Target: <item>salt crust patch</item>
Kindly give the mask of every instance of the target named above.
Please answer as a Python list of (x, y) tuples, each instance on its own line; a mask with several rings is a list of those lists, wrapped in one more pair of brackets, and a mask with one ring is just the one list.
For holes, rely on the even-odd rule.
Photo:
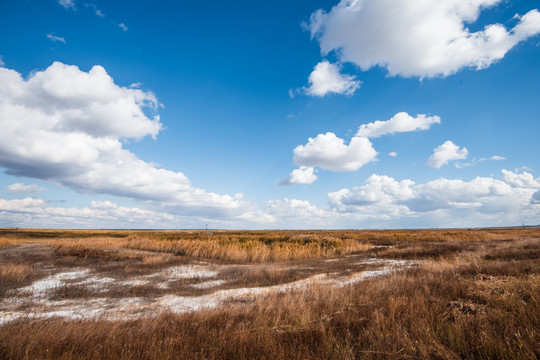
[(53, 275), (41, 280), (36, 281), (30, 286), (19, 289), (20, 292), (27, 293), (31, 293), (34, 297), (38, 297), (45, 296), (48, 291), (54, 290), (65, 285), (67, 280), (75, 280), (84, 277), (89, 274), (90, 270), (85, 269), (83, 270), (78, 270), (69, 272), (65, 272)]
[(210, 269), (208, 266), (194, 265), (192, 266), (177, 266), (168, 268), (164, 271), (158, 274), (164, 275), (165, 277), (182, 278), (211, 278), (217, 276), (218, 272)]
[(116, 284), (118, 284), (126, 286), (141, 286), (146, 285), (150, 283), (150, 281), (148, 280), (134, 279), (136, 280), (131, 280), (121, 281)]
[(408, 260), (379, 259), (377, 258), (369, 258), (367, 259), (356, 263), (356, 265), (376, 265), (378, 264), (388, 266), (406, 266), (411, 265), (416, 262)]
[[(289, 283), (264, 287), (256, 287), (218, 290), (210, 294), (199, 296), (186, 296), (168, 295), (152, 299), (135, 297), (119, 299), (113, 298), (103, 298), (64, 300), (48, 300), (46, 296), (48, 291), (67, 285), (84, 285), (104, 289), (110, 284), (118, 283), (114, 278), (90, 276), (91, 271), (87, 269), (60, 273), (35, 282), (31, 285), (17, 290), (18, 296), (7, 298), (0, 302), (0, 325), (19, 319), (29, 319), (59, 317), (74, 319), (92, 319), (125, 320), (134, 319), (144, 316), (155, 316), (160, 313), (168, 311), (182, 313), (216, 308), (224, 303), (237, 300), (251, 301), (259, 296), (305, 289), (315, 286), (332, 286), (341, 287), (375, 277), (387, 274), (396, 269), (412, 266), (413, 262), (398, 260), (368, 259), (357, 264), (380, 264), (382, 268), (355, 273), (349, 276), (338, 276), (334, 274), (317, 274), (308, 278)], [(135, 286), (149, 283), (148, 277), (158, 277), (161, 281), (155, 286), (167, 288), (167, 282), (180, 278), (196, 278), (207, 279), (217, 276), (218, 272), (208, 266), (194, 265), (190, 266), (176, 266), (142, 279), (135, 279), (119, 282), (125, 286)], [(204, 289), (222, 285), (224, 280), (209, 280), (191, 286)], [(29, 303), (31, 307), (29, 311), (16, 311), (21, 306)], [(34, 296), (29, 299), (25, 297), (30, 293)]]
[(76, 269), (71, 271), (58, 273), (37, 281), (27, 287), (19, 288), (13, 293), (26, 296), (30, 295), (33, 299), (46, 297), (58, 289), (67, 286), (84, 286), (90, 289), (101, 292), (106, 292), (110, 285), (137, 286), (147, 285), (152, 282), (148, 279), (157, 278), (156, 287), (164, 289), (169, 287), (168, 282), (174, 281), (178, 279), (187, 279), (196, 278), (207, 279), (217, 276), (218, 272), (214, 270), (210, 270), (210, 266), (194, 265), (168, 267), (162, 271), (142, 278), (138, 278), (120, 281), (110, 277), (100, 277), (96, 275), (91, 275), (91, 269)]
[(209, 281), (206, 281), (202, 283), (196, 284), (191, 285), (191, 287), (201, 289), (206, 289), (219, 286), (225, 283), (227, 281), (223, 280), (213, 280)]

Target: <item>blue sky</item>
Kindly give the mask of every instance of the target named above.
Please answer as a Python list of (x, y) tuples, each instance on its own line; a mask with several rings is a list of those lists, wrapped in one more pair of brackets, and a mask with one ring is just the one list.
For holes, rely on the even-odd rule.
[(217, 2), (34, 0), (6, 0), (0, 6), (0, 142), (0, 226), (82, 228), (205, 228), (371, 228), (462, 227), (540, 224), (539, 123), (540, 85), (540, 15), (536, 1), (473, 0), (424, 0), (411, 3), (405, 0)]

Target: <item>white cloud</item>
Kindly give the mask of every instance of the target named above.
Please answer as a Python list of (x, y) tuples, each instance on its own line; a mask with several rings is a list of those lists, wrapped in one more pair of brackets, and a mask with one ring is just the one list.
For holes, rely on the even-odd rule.
[(479, 162), (492, 161), (499, 161), (506, 160), (506, 157), (497, 155), (495, 155), (488, 158), (479, 158), (478, 160)]
[(367, 179), (365, 184), (351, 189), (343, 189), (336, 192), (328, 193), (330, 207), (335, 209), (343, 213), (351, 212), (362, 213), (370, 216), (390, 219), (390, 217), (401, 217), (409, 212), (405, 206), (397, 204), (397, 202), (411, 198), (413, 194), (411, 187), (414, 183), (410, 180), (404, 180), (399, 182), (390, 177), (373, 174)]
[(48, 33), (47, 36), (51, 41), (56, 42), (61, 42), (65, 44), (66, 43), (65, 38), (58, 36), (56, 36), (52, 33)]
[(90, 8), (94, 11), (95, 15), (101, 17), (105, 17), (105, 15), (95, 4), (89, 3), (85, 3), (85, 7)]
[(343, 214), (356, 214), (366, 217), (371, 216), (389, 220), (398, 220), (404, 218), (424, 218), (420, 221), (425, 224), (425, 216), (439, 215), (437, 226), (460, 226), (460, 224), (470, 224), (471, 219), (489, 220), (492, 225), (494, 221), (502, 221), (507, 224), (514, 222), (521, 223), (522, 218), (533, 219), (540, 214), (540, 206), (537, 206), (540, 187), (538, 180), (533, 179), (531, 174), (525, 173), (518, 174), (503, 170), (503, 180), (486, 177), (478, 177), (469, 181), (446, 179), (439, 179), (423, 184), (416, 184), (410, 180), (397, 181), (391, 177), (378, 175), (373, 175), (366, 180), (365, 184), (351, 189), (344, 189), (328, 194), (330, 208), (338, 211)]
[(70, 225), (77, 227), (131, 227), (148, 228), (165, 227), (175, 220), (174, 216), (162, 212), (146, 210), (140, 208), (119, 206), (109, 201), (92, 201), (89, 207), (80, 208), (52, 207), (45, 200), (37, 198), (27, 198), (11, 200), (0, 199), (0, 212), (2, 219), (0, 223), (4, 226), (14, 224), (21, 226), (39, 226), (50, 227), (58, 224), (62, 226)]
[(540, 13), (535, 9), (518, 18), (518, 22), (510, 31), (500, 24), (490, 24), (478, 31), (472, 33), (466, 25), (475, 23), (482, 11), (502, 2), (502, 0), (424, 0), (420, 1), (398, 0), (343, 0), (328, 12), (321, 9), (312, 14), (308, 26), (312, 37), (318, 40), (323, 56), (334, 50), (341, 62), (352, 62), (364, 70), (377, 66), (386, 68), (391, 76), (420, 77), (448, 76), (464, 68), (485, 69), (501, 58), (517, 44), (540, 32)]
[(538, 179), (534, 179), (533, 175), (527, 172), (523, 172), (519, 174), (513, 172), (508, 170), (502, 170), (503, 176), (504, 181), (514, 187), (527, 188), (540, 188), (540, 182)]
[(294, 99), (298, 90), (296, 89), (289, 89), (288, 92), (289, 98)]
[(268, 213), (282, 217), (300, 217), (304, 218), (315, 217), (325, 217), (328, 215), (325, 211), (320, 209), (313, 205), (308, 201), (304, 200), (290, 199), (286, 198), (282, 200), (272, 200), (267, 203), (267, 209)]
[(128, 27), (123, 23), (118, 24), (118, 26), (125, 32), (129, 31), (128, 30)]
[(74, 0), (58, 0), (58, 3), (66, 9), (76, 9), (75, 5)]
[(391, 157), (396, 157), (397, 155), (397, 153), (395, 152), (390, 152), (388, 155)]
[[(414, 193), (414, 197), (407, 200), (406, 204), (412, 211), (423, 212), (449, 208), (457, 208), (480, 207), (484, 206), (493, 207), (497, 203), (504, 204), (499, 200), (503, 198), (508, 200), (518, 193), (520, 189), (514, 189), (508, 184), (502, 181), (491, 178), (478, 177), (468, 182), (458, 180), (438, 179), (416, 187)], [(508, 205), (515, 200), (514, 198)]]
[(307, 184), (313, 183), (318, 177), (314, 174), (314, 167), (301, 167), (294, 170), (290, 173), (288, 177), (280, 181), (279, 185)]
[(3, 58), (0, 54), (0, 67), (4, 66), (5, 64), (4, 60), (3, 62)]
[(476, 159), (478, 158), (473, 158), (470, 162), (460, 163), (457, 162), (454, 164), (456, 168), (461, 168), (472, 167), (477, 165), (477, 162), (482, 163), (480, 162), (493, 161), (501, 161), (506, 159), (506, 158), (502, 156), (495, 155), (488, 158), (482, 158)]
[(473, 158), (472, 161), (463, 163), (458, 163), (457, 161), (454, 165), (455, 167), (459, 169), (464, 168), (476, 166), (476, 158)]
[(183, 173), (163, 169), (140, 159), (134, 154), (123, 148), (122, 139), (137, 139), (149, 135), (155, 138), (162, 127), (159, 116), (148, 117), (144, 111), (155, 111), (158, 105), (157, 98), (150, 92), (118, 86), (101, 66), (95, 66), (87, 73), (76, 67), (56, 62), (45, 70), (36, 72), (26, 80), (16, 71), (0, 67), (0, 166), (4, 167), (9, 175), (28, 177), (52, 181), (84, 193), (109, 194), (159, 203), (176, 213), (225, 217), (239, 216), (251, 206), (239, 197), (212, 193), (194, 187)]
[[(334, 93), (337, 94), (352, 95), (361, 86), (361, 82), (357, 80), (356, 81), (354, 76), (342, 74), (340, 73), (340, 69), (336, 64), (332, 64), (325, 60), (323, 60), (316, 65), (313, 71), (308, 77), (309, 87), (305, 88), (305, 91), (307, 95), (322, 97), (328, 94)], [(289, 94), (292, 98), (291, 93), (290, 92)]]
[[(361, 125), (356, 135), (346, 145), (344, 139), (338, 137), (333, 133), (319, 134), (314, 138), (309, 138), (305, 145), (298, 145), (293, 151), (293, 161), (301, 168), (295, 170), (286, 178), (280, 181), (280, 185), (300, 184), (310, 184), (318, 178), (313, 174), (313, 168), (317, 167), (333, 171), (355, 171), (370, 162), (376, 161), (377, 152), (368, 137), (379, 137), (384, 135), (402, 132), (408, 132), (427, 129), (433, 124), (442, 122), (439, 116), (427, 116), (419, 113), (415, 118), (404, 112), (400, 112), (387, 121), (377, 121)], [(388, 156), (397, 157), (397, 152), (391, 152)], [(440, 154), (435, 158), (440, 158)]]
[(37, 193), (42, 191), (46, 189), (35, 184), (26, 185), (22, 183), (15, 183), (6, 187), (6, 188), (9, 192), (14, 193), (28, 194)]
[(460, 149), (459, 146), (455, 145), (453, 142), (448, 140), (438, 147), (434, 149), (434, 153), (430, 157), (427, 163), (430, 167), (439, 168), (448, 163), (448, 161), (465, 159), (468, 154), (468, 150), (464, 147)]
[(427, 116), (423, 114), (419, 114), (415, 117), (410, 116), (407, 112), (399, 112), (390, 119), (385, 121), (377, 121), (361, 125), (358, 130), (356, 136), (363, 137), (379, 137), (384, 135), (402, 132), (408, 132), (420, 130), (427, 130), (433, 124), (440, 124), (441, 120), (439, 116)]
[(308, 139), (308, 143), (304, 145), (298, 145), (294, 150), (294, 154), (293, 161), (300, 166), (309, 167), (318, 167), (333, 171), (354, 171), (366, 164), (375, 160), (377, 153), (368, 138), (362, 137), (353, 137), (347, 146), (343, 140), (330, 131), (325, 134), (319, 134), (317, 137)]
[(514, 169), (514, 172), (521, 172), (525, 171), (526, 172), (531, 171), (533, 170), (529, 167), (524, 165), (519, 167), (518, 167)]
[[(355, 171), (369, 162), (376, 161), (377, 152), (368, 138), (401, 132), (407, 132), (428, 129), (432, 124), (441, 122), (439, 116), (427, 116), (419, 113), (415, 118), (404, 112), (400, 112), (387, 121), (377, 121), (360, 126), (356, 135), (346, 145), (344, 139), (338, 137), (333, 133), (319, 134), (314, 138), (309, 138), (305, 145), (298, 145), (293, 151), (294, 155), (293, 161), (302, 168), (295, 170), (286, 178), (279, 183), (285, 185), (296, 183), (312, 183), (317, 177), (308, 169), (316, 167), (333, 171)], [(397, 156), (396, 152), (391, 152), (388, 156)], [(298, 180), (293, 182), (293, 178)]]

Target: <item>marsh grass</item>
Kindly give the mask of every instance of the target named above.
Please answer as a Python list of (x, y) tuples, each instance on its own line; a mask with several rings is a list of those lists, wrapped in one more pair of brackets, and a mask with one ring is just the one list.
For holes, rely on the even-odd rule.
[[(402, 258), (407, 259), (422, 258), (426, 259), (457, 255), (464, 251), (472, 251), (487, 243), (512, 241), (516, 239), (538, 239), (538, 228), (529, 228), (497, 229), (490, 229), (399, 230), (337, 231), (190, 231), (168, 231), (98, 230), (94, 231), (82, 230), (0, 229), (0, 244), (14, 244), (31, 241), (35, 241), (58, 249), (101, 250), (127, 249), (166, 253), (178, 256), (186, 256), (195, 258), (231, 262), (260, 263), (265, 262), (290, 261), (364, 253), (387, 258)], [(392, 246), (392, 248), (374, 248), (374, 246)]]
[[(20, 320), (0, 326), (0, 358), (13, 359), (374, 359), (540, 359), (540, 263), (539, 258), (540, 228), (507, 229), (391, 231), (279, 232), (225, 232), (210, 236), (202, 232), (180, 232), (130, 233), (126, 236), (92, 242), (93, 236), (64, 238), (54, 245), (62, 251), (69, 250), (72, 239), (75, 248), (89, 249), (95, 243), (98, 257), (117, 249), (154, 251), (156, 254), (135, 253), (132, 266), (146, 262), (148, 266), (159, 266), (176, 258), (179, 251), (183, 256), (224, 261), (254, 262), (280, 259), (295, 260), (290, 264), (299, 264), (307, 258), (337, 256), (336, 248), (341, 248), (341, 254), (356, 253), (387, 258), (394, 257), (418, 260), (418, 266), (341, 288), (314, 286), (301, 291), (268, 295), (247, 306), (242, 302), (232, 302), (225, 307), (214, 310), (180, 314), (167, 314), (127, 321), (77, 321), (54, 318), (46, 320)], [(242, 277), (263, 283), (268, 279), (294, 276), (285, 269), (260, 266), (256, 271), (230, 273), (230, 277)], [(133, 291), (143, 295), (148, 289), (141, 288)], [(58, 241), (35, 237), (36, 241)], [(358, 243), (347, 250), (349, 241)], [(84, 258), (82, 254), (69, 256)], [(202, 243), (197, 246), (197, 235)], [(271, 250), (281, 254), (271, 255)]]
[(10, 246), (12, 246), (18, 243), (18, 241), (11, 237), (0, 236), (0, 248)]
[(342, 289), (314, 288), (299, 293), (272, 295), (258, 300), (251, 308), (233, 304), (227, 309), (179, 315), (169, 314), (127, 322), (46, 320), (42, 321), (13, 323), (0, 328), (0, 339), (11, 339), (0, 344), (0, 357), (9, 358), (71, 359), (75, 358), (98, 359), (163, 359), (186, 358), (225, 359), (325, 359), (385, 358), (464, 359), (534, 359), (539, 356), (539, 296), (537, 279), (529, 275), (516, 278), (475, 278), (455, 276), (456, 268), (450, 267), (437, 273), (421, 268), (402, 274), (398, 273)]
[(126, 239), (128, 248), (163, 252), (203, 259), (228, 261), (233, 262), (244, 262), (248, 263), (289, 260), (298, 260), (330, 256), (338, 256), (371, 249), (370, 245), (354, 239), (342, 239), (328, 235), (305, 237), (274, 235), (270, 233), (263, 233), (257, 236), (249, 235), (238, 235), (225, 233), (210, 236), (178, 238), (180, 239), (158, 237), (154, 238), (145, 237), (140, 235), (131, 235)]
[(16, 284), (22, 283), (30, 277), (33, 271), (32, 265), (26, 264), (11, 263), (9, 264), (0, 264), (0, 282), (6, 282)]

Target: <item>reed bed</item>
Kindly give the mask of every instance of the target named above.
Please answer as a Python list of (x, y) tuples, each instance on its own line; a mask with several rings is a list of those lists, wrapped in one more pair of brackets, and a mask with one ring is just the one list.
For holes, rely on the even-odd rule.
[[(23, 321), (0, 327), (0, 357), (8, 359), (226, 359), (522, 359), (537, 359), (540, 355), (540, 297), (537, 265), (533, 274), (514, 276), (516, 263), (507, 262), (502, 273), (498, 265), (487, 261), (483, 268), (465, 264), (448, 262), (444, 270), (433, 272), (433, 263), (405, 273), (397, 273), (341, 289), (315, 287), (302, 292), (269, 296), (259, 300), (251, 307), (232, 304), (227, 309), (178, 315), (170, 314), (130, 321), (69, 321), (58, 319), (39, 321)], [(493, 264), (500, 273), (499, 277), (485, 275)]]
[[(15, 245), (22, 242), (35, 241), (62, 249), (90, 249), (107, 250), (119, 248), (159, 252), (205, 259), (252, 263), (307, 259), (337, 256), (366, 252), (376, 247), (378, 256), (389, 258), (433, 258), (475, 249), (482, 243), (510, 241), (514, 239), (535, 239), (538, 235), (538, 228), (497, 228), (493, 229), (457, 229), (423, 230), (313, 231), (188, 231), (184, 231), (80, 230), (0, 229), (0, 246), (4, 244)], [(392, 249), (379, 248), (392, 245)]]
[[(49, 232), (34, 233), (30, 230), (21, 231), (21, 238), (76, 254), (102, 256), (120, 249), (148, 252), (148, 264), (160, 264), (180, 255), (201, 259), (244, 262), (258, 262), (288, 260), (300, 262), (307, 258), (340, 256), (359, 252), (367, 257), (414, 259), (419, 265), (402, 272), (396, 272), (341, 288), (316, 286), (300, 291), (270, 295), (258, 299), (250, 307), (238, 301), (214, 310), (180, 314), (169, 313), (127, 321), (82, 320), (78, 321), (55, 318), (44, 320), (19, 320), (0, 326), (0, 358), (5, 359), (535, 359), (540, 358), (540, 230), (535, 228), (499, 229), (360, 231), (305, 231), (247, 232), (221, 231), (210, 234), (201, 231), (80, 233), (73, 231), (59, 237), (49, 236)], [(288, 277), (286, 270), (262, 270), (252, 276)], [(0, 234), (18, 241), (16, 234), (4, 234)]]

